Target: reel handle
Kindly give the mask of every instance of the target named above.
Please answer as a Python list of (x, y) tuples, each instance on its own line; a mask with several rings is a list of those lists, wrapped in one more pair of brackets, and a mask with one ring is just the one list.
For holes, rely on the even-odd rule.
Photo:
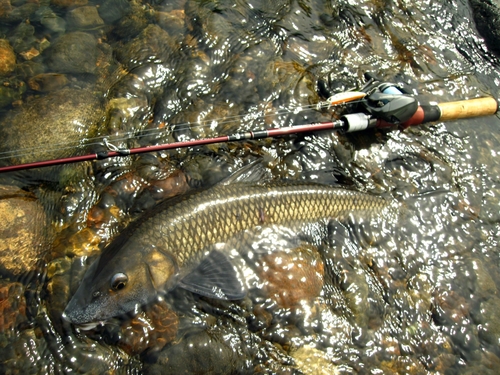
[(438, 104), (440, 111), (439, 121), (443, 121), (466, 118), (482, 116), (493, 115), (498, 111), (498, 101), (491, 97), (483, 97), (474, 99), (459, 101), (443, 103)]
[[(499, 108), (499, 103), (494, 97), (484, 97), (452, 102), (441, 103), (433, 105), (421, 105), (410, 119), (400, 124), (400, 128), (404, 129), (410, 126), (419, 125), (424, 123), (462, 119), (475, 117), (492, 115), (496, 114)], [(376, 126), (380, 128), (392, 127), (394, 124), (379, 120)]]

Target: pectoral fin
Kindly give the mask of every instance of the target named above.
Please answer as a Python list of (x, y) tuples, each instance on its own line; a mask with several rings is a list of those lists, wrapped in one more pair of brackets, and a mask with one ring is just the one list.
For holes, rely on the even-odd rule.
[(190, 291), (207, 297), (228, 300), (240, 299), (244, 297), (246, 292), (242, 282), (238, 276), (238, 273), (227, 257), (219, 251), (212, 251), (208, 257), (192, 272), (181, 280), (178, 285), (179, 286)]

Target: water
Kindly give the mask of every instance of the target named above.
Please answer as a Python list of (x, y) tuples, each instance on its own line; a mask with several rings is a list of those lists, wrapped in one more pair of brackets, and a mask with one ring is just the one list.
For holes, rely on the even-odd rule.
[[(0, 289), (0, 368), (2, 373), (277, 373), (293, 374), (370, 373), (452, 374), (495, 373), (500, 363), (498, 318), (500, 277), (498, 256), (500, 175), (498, 117), (491, 117), (432, 124), (402, 131), (370, 131), (345, 135), (327, 132), (260, 141), (214, 145), (99, 161), (1, 176), (2, 258)], [(222, 2), (194, 1), (135, 3), (111, 0), (87, 3), (16, 4), (2, 15), (1, 33), (15, 51), (17, 67), (6, 75), (3, 95), (10, 104), (3, 107), (1, 125), (4, 138), (2, 152), (28, 148), (27, 155), (10, 156), (3, 164), (72, 155), (102, 149), (102, 136), (118, 147), (134, 147), (274, 127), (329, 120), (329, 111), (303, 110), (321, 100), (316, 89), (318, 78), (328, 83), (334, 93), (363, 84), (363, 72), (371, 71), (429, 100), (443, 102), (487, 95), (498, 97), (499, 65), (475, 30), (470, 9), (465, 1)], [(272, 254), (254, 260), (248, 299), (232, 302), (209, 300), (179, 289), (135, 315), (122, 317), (93, 331), (80, 332), (60, 318), (62, 312), (91, 259), (133, 219), (162, 200), (219, 181), (259, 157), (272, 178), (338, 184), (394, 200), (399, 206), (399, 217), (357, 218), (316, 228), (305, 242), (288, 231), (256, 231), (243, 246), (273, 248)], [(72, 59), (63, 39), (84, 46), (83, 52)], [(33, 148), (43, 146), (41, 155)]]

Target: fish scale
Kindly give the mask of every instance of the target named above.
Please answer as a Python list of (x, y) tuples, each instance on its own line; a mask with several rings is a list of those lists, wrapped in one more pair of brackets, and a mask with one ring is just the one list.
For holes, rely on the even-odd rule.
[(192, 263), (198, 263), (203, 256), (203, 250), (217, 243), (224, 243), (239, 232), (258, 226), (277, 224), (284, 225), (290, 222), (305, 221), (313, 221), (326, 218), (342, 219), (352, 212), (381, 210), (388, 204), (386, 200), (360, 192), (314, 184), (302, 184), (251, 185), (236, 184), (227, 186), (221, 185), (200, 193), (194, 194), (170, 208), (162, 210), (147, 220), (135, 235), (143, 236), (146, 241), (156, 236), (152, 232), (159, 232), (163, 235), (156, 239), (176, 257), (180, 268)]
[(228, 256), (224, 251), (215, 251), (213, 245), (227, 242), (236, 235), (246, 230), (269, 225), (293, 225), (325, 219), (342, 220), (352, 213), (362, 216), (380, 212), (390, 203), (386, 200), (360, 192), (314, 184), (283, 184), (255, 185), (242, 184), (220, 185), (204, 191), (183, 196), (160, 204), (130, 225), (104, 250), (99, 259), (89, 267), (77, 291), (66, 308), (63, 316), (72, 323), (89, 328), (99, 322), (130, 311), (136, 311), (139, 306), (151, 302), (159, 295), (167, 293), (177, 286), (213, 298), (238, 299), (244, 297), (244, 286)]

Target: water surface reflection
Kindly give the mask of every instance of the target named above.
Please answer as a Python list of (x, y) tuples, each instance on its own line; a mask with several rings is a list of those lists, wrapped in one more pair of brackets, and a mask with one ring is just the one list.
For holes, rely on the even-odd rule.
[[(1, 176), (0, 231), (4, 240), (0, 248), (0, 368), (3, 373), (260, 373), (310, 374), (323, 373), (495, 373), (500, 363), (499, 283), (500, 181), (498, 118), (492, 117), (428, 125), (410, 130), (343, 135), (326, 132), (259, 141), (213, 145), (39, 170)], [(363, 84), (362, 73), (369, 70), (388, 80), (401, 83), (424, 100), (449, 101), (487, 95), (498, 97), (499, 65), (476, 32), (469, 4), (460, 0), (449, 1), (227, 2), (177, 0), (168, 2), (54, 0), (50, 3), (12, 2), (0, 11), (1, 48), (6, 64), (1, 92), (3, 152), (24, 149), (21, 153), (1, 155), (3, 165), (103, 150), (103, 136), (118, 147), (134, 147), (267, 128), (329, 120), (328, 111), (304, 110), (321, 100), (317, 87), (319, 79), (334, 93)], [(276, 231), (256, 230), (236, 247), (247, 250), (249, 295), (241, 301), (218, 301), (178, 289), (133, 315), (120, 317), (91, 331), (82, 332), (60, 318), (91, 260), (131, 221), (165, 199), (217, 183), (250, 162), (260, 158), (270, 180), (305, 180), (345, 186), (395, 201), (399, 216), (357, 217), (324, 223), (297, 236), (286, 227)]]

